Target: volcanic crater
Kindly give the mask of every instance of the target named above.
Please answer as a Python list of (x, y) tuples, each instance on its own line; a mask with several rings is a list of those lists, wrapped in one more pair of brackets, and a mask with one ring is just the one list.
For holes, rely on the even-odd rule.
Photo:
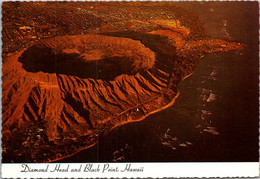
[(124, 74), (133, 75), (142, 70), (148, 69), (153, 67), (155, 60), (155, 53), (138, 41), (127, 38), (114, 37), (101, 35), (89, 34), (87, 35), (81, 35), (57, 37), (52, 39), (47, 39), (33, 45), (24, 51), (19, 58), (19, 62), (23, 63), (23, 68), (29, 72), (38, 72), (40, 71), (48, 73), (64, 74), (66, 75), (77, 76), (81, 78), (88, 78), (110, 80), (114, 80), (118, 75)]
[[(192, 74), (199, 60), (205, 53), (222, 52), (242, 49), (242, 44), (207, 37), (199, 19), (185, 10), (172, 5), (155, 6), (151, 4), (113, 4), (105, 3), (93, 6), (87, 6), (78, 2), (60, 4), (47, 2), (49, 10), (35, 16), (42, 17), (35, 21), (39, 23), (44, 19), (50, 23), (48, 27), (39, 26), (43, 30), (35, 34), (46, 39), (30, 44), (35, 37), (29, 36), (32, 41), (25, 41), (26, 47), (15, 53), (3, 55), (2, 113), (3, 155), (3, 162), (51, 162), (74, 154), (80, 150), (96, 145), (99, 137), (103, 136), (116, 127), (127, 123), (142, 120), (151, 114), (164, 109), (173, 104), (179, 93), (179, 87), (182, 80)], [(33, 12), (41, 13), (40, 9), (47, 10), (44, 3), (26, 2), (19, 4), (19, 12)], [(14, 43), (26, 38), (26, 33), (35, 33), (32, 31), (20, 33), (23, 38), (19, 38), (15, 41), (7, 41), (15, 29), (11, 25), (8, 34), (4, 33), (5, 44), (13, 44), (4, 46), (7, 52), (10, 46), (18, 50), (21, 46)], [(9, 15), (17, 11), (7, 13), (8, 7), (14, 5), (11, 3), (4, 3), (3, 25), (7, 25), (10, 19), (16, 18), (19, 23), (22, 19), (17, 14)], [(82, 28), (84, 23), (91, 21), (93, 16), (97, 19), (102, 19), (102, 23), (90, 23)], [(55, 21), (61, 16), (57, 12), (63, 12), (64, 8), (72, 12), (62, 14), (62, 23)], [(58, 38), (59, 32), (66, 33), (69, 28), (72, 34), (63, 34)], [(22, 31), (30, 29), (29, 27), (22, 27)], [(35, 18), (29, 13), (27, 17)], [(46, 34), (50, 34), (51, 38), (47, 38)], [(23, 18), (26, 23), (28, 18)]]

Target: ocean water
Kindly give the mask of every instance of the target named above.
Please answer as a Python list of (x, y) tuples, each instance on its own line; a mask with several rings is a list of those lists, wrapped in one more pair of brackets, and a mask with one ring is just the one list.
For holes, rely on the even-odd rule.
[(176, 4), (192, 11), (197, 14), (202, 21), (208, 34), (213, 37), (240, 42), (246, 44), (245, 49), (241, 52), (233, 52), (213, 54), (207, 55), (201, 59), (193, 75), (185, 80), (181, 86), (180, 95), (175, 104), (167, 109), (158, 113), (151, 115), (141, 122), (131, 123), (117, 128), (101, 139), (94, 147), (82, 151), (70, 157), (57, 162), (162, 162), (166, 161), (177, 162), (212, 162), (216, 161), (221, 162), (243, 162), (258, 161), (258, 126), (259, 122), (258, 101), (259, 94), (258, 79), (259, 70), (258, 51), (258, 2), (179, 2)]

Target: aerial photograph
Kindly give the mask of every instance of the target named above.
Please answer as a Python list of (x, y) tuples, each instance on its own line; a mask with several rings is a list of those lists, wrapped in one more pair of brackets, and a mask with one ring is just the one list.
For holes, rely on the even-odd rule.
[(259, 9), (257, 1), (209, 2), (162, 1), (158, 2), (145, 1), (117, 2), (93, 1), (86, 2), (74, 1), (7, 1), (2, 3), (2, 163), (45, 163), (126, 162), (259, 162), (258, 146), (259, 126), (259, 33)]

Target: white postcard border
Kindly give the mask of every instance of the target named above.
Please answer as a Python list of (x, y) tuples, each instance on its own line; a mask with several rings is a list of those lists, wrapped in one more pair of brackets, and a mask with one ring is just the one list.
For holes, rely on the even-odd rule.
[[(170, 163), (165, 162), (163, 163), (143, 163), (138, 163), (46, 163), (42, 164), (34, 163), (17, 163), (13, 164), (9, 163), (1, 163), (0, 170), (0, 178), (95, 178), (102, 177), (109, 178), (113, 177), (124, 178), (122, 177), (131, 178), (135, 178), (139, 177), (146, 178), (150, 177), (154, 178), (175, 177), (173, 178), (184, 177), (198, 178), (221, 177), (241, 177), (246, 178), (250, 177), (255, 178), (260, 176), (260, 172), (259, 162), (206, 162), (178, 163), (180, 162)], [(33, 169), (47, 169), (47, 171), (36, 172), (22, 171), (25, 170), (23, 166), (27, 166)], [(55, 169), (59, 164), (61, 169), (67, 169), (69, 164), (68, 172), (59, 172)], [(124, 171), (126, 167), (130, 165), (132, 169), (142, 169), (142, 171)], [(117, 166), (119, 171), (107, 170), (103, 172), (104, 168), (108, 166), (115, 169)], [(86, 166), (92, 166), (93, 171), (89, 171), (85, 170)], [(79, 169), (81, 165), (80, 171), (76, 172), (71, 172), (71, 169)], [(99, 165), (99, 171), (94, 171)], [(0, 121), (0, 131), (2, 128), (0, 119)], [(2, 107), (0, 99), (0, 109)], [(0, 2), (7, 1), (5, 0), (0, 0)], [(34, 1), (43, 1), (41, 0), (31, 0)], [(2, 83), (1, 77), (0, 79), (0, 83)], [(3, 41), (0, 41), (1, 46)], [(3, 62), (0, 62), (1, 67)], [(1, 76), (2, 74), (1, 70), (0, 72)], [(0, 132), (0, 138), (2, 136)], [(1, 152), (1, 146), (0, 148), (0, 154)], [(58, 1), (63, 1), (61, 0), (55, 0)], [(2, 93), (0, 90), (0, 94)], [(14, 1), (16, 0), (9, 0)], [(260, 88), (260, 82), (259, 85)], [(1, 111), (0, 114), (1, 117)]]
[(222, 162), (210, 163), (206, 162), (202, 163), (198, 162), (190, 163), (168, 163), (164, 163), (49, 163), (39, 164), (35, 163), (6, 164), (2, 164), (2, 177), (5, 178), (65, 178), (88, 178), (107, 177), (105, 178), (118, 177), (135, 178), (140, 177), (145, 178), (150, 177), (154, 178), (173, 177), (204, 177), (202, 178), (211, 177), (255, 177), (259, 176), (259, 162), (236, 162), (230, 163)]

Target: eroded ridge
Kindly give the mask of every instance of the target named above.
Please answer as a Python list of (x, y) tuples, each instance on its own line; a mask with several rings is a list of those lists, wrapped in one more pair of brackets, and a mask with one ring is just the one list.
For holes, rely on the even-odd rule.
[[(240, 50), (243, 44), (210, 38), (198, 39), (190, 34), (195, 31), (190, 27), (186, 27), (178, 20), (147, 21), (138, 19), (138, 24), (147, 24), (156, 28), (150, 30), (134, 31), (129, 27), (129, 21), (121, 17), (116, 21), (127, 29), (123, 31), (117, 27), (108, 31), (83, 35), (64, 36), (43, 40), (17, 53), (4, 56), (3, 73), (2, 119), (3, 129), (3, 160), (9, 162), (50, 162), (71, 155), (80, 150), (95, 145), (99, 136), (101, 137), (117, 126), (140, 120), (151, 114), (166, 108), (173, 104), (178, 94), (178, 89), (182, 80), (192, 74), (198, 61), (205, 53), (222, 52), (232, 50)], [(92, 11), (98, 17), (99, 11)]]

